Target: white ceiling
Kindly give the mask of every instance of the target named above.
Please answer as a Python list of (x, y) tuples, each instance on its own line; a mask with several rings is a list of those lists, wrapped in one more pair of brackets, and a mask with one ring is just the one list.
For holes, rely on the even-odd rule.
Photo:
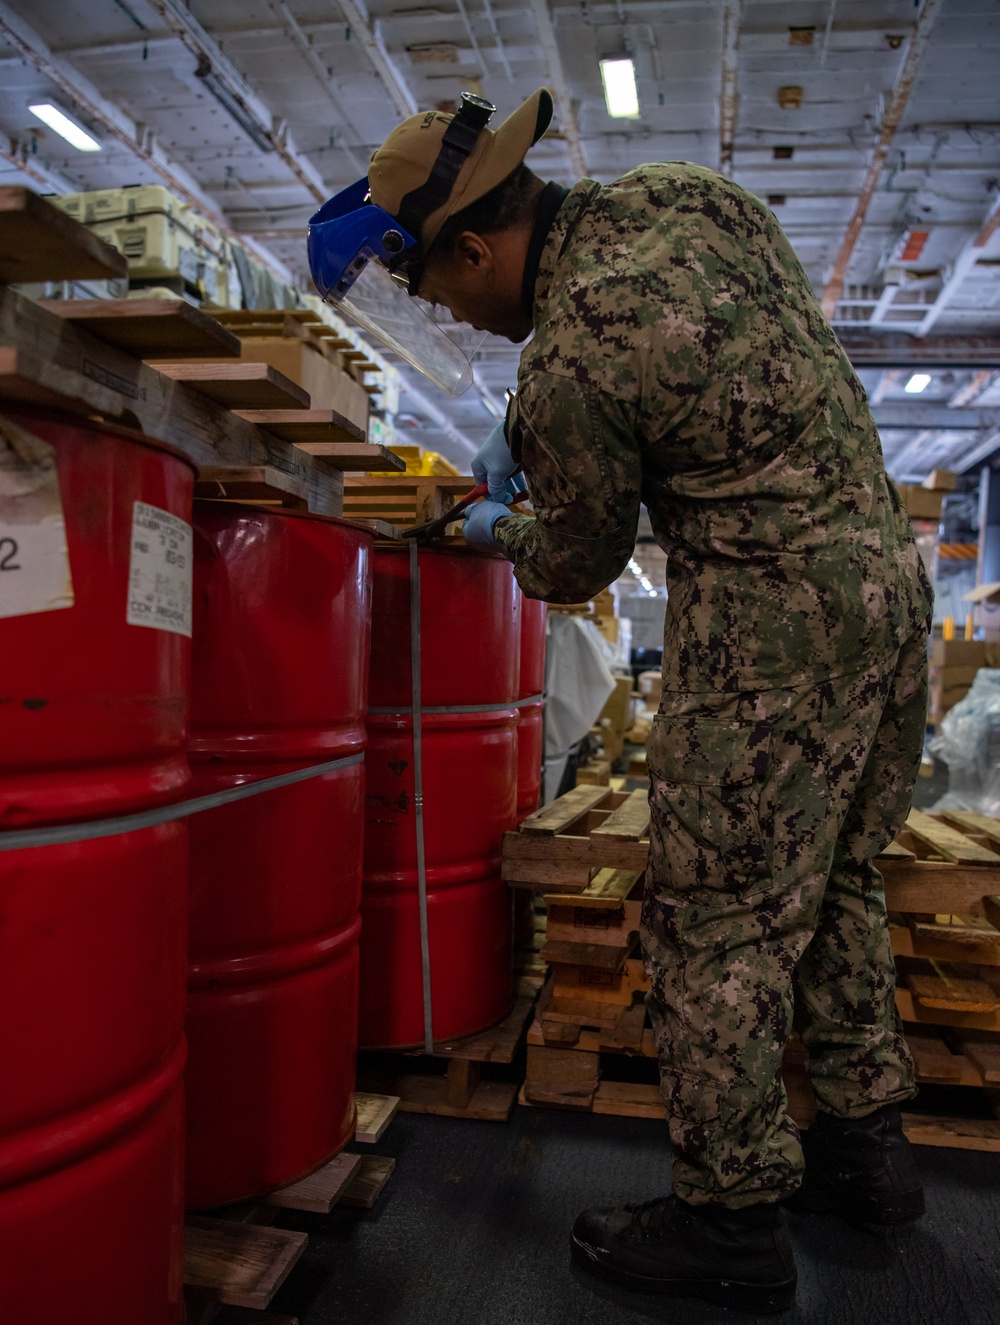
[[(685, 158), (719, 169), (731, 124), (733, 178), (772, 204), (820, 294), (826, 293), (840, 253), (845, 281), (832, 313), (843, 334), (903, 331), (935, 337), (1000, 336), (1000, 2), (991, 0), (432, 0), (198, 0), (187, 10), (181, 0), (0, 0), (0, 180), (61, 192), (147, 182), (172, 182), (305, 282), (303, 228), (318, 200), (360, 177), (371, 154), (406, 112), (455, 102), (463, 90), (480, 91), (499, 106), (499, 120), (542, 84), (555, 90), (557, 119), (528, 160), (538, 174), (569, 185), (584, 173), (605, 182), (642, 161)], [(864, 369), (891, 471), (900, 479), (919, 479), (933, 467), (972, 468), (1000, 449), (1000, 373), (972, 367), (933, 370), (931, 385), (918, 397), (903, 392), (911, 370)], [(465, 465), (516, 374), (517, 349), (491, 340), (476, 356), (477, 387), (456, 402), (410, 375), (402, 408), (413, 421), (412, 439)], [(636, 121), (613, 121), (604, 108), (597, 60), (629, 50), (635, 58), (641, 113)], [(25, 107), (35, 99), (56, 100), (93, 128), (105, 150), (79, 154), (34, 120)], [(239, 96), (273, 143), (262, 151), (195, 74), (200, 55)], [(929, 231), (918, 256), (906, 260), (902, 249), (913, 231)], [(852, 249), (844, 253), (845, 235), (860, 206), (865, 216)], [(780, 106), (782, 88), (801, 88), (801, 106)]]

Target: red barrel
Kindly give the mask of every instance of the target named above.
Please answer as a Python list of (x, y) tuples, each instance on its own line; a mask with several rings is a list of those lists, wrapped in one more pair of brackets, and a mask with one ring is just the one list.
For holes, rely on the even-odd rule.
[[(518, 752), (517, 823), (537, 809), (541, 792), (544, 706), (540, 697), (538, 702), (521, 707), (518, 712)], [(519, 700), (542, 695), (545, 685), (546, 629), (547, 604), (543, 601), (521, 596), (521, 633)]]
[[(175, 1325), (182, 1315), (183, 1023), (186, 928), (187, 829), (181, 821), (106, 837), (0, 852), (0, 1007), (18, 1010), (0, 1022), (0, 1319), (85, 1325)], [(119, 814), (181, 795), (188, 780), (185, 754), (190, 667), (190, 517), (193, 470), (186, 460), (131, 433), (76, 420), (6, 410), (0, 428), (0, 557), (29, 579), (18, 589), (0, 582), (0, 828), (10, 830)], [(9, 501), (20, 483), (20, 510)]]
[[(199, 814), (191, 819), (191, 909), (188, 1020), (188, 1205), (196, 1207), (222, 1203), (288, 1184), (326, 1162), (353, 1136), (365, 765), (359, 760), (349, 766)], [(341, 521), (225, 504), (199, 503), (195, 515), (195, 630), (192, 762), (197, 792), (206, 794), (364, 752), (370, 617), (370, 533)]]
[[(474, 1033), (502, 1019), (511, 1004), (511, 901), (499, 871), (502, 834), (514, 825), (517, 778), (517, 709), (501, 707), (516, 699), (519, 667), (519, 594), (508, 562), (463, 551), (424, 549), (419, 553), (424, 827), (434, 1037), (440, 1039)], [(369, 711), (361, 983), (361, 1044), (370, 1047), (412, 1046), (424, 1037), (414, 804), (409, 555), (406, 549), (380, 549), (375, 552), (370, 697)], [(426, 712), (427, 708), (470, 708), (468, 712)]]

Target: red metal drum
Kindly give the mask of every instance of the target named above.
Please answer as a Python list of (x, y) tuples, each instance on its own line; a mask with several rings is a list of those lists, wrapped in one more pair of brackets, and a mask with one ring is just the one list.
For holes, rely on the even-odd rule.
[[(440, 1039), (475, 1033), (502, 1019), (511, 1004), (511, 901), (499, 871), (502, 834), (514, 825), (517, 773), (517, 709), (498, 707), (516, 699), (519, 664), (519, 594), (508, 562), (461, 551), (426, 549), (419, 553), (421, 580), (421, 671), (423, 708), (484, 706), (469, 712), (424, 713), (422, 726), (425, 847), (434, 1037)], [(413, 1045), (423, 1038), (423, 1004), (414, 807), (409, 558), (406, 549), (380, 549), (375, 552), (370, 700), (369, 719), (361, 974), (361, 1043), (369, 1048)]]
[[(192, 817), (191, 924), (190, 930), (187, 1203), (194, 1207), (223, 1203), (290, 1183), (329, 1160), (353, 1135), (365, 764), (355, 764)], [(195, 516), (195, 631), (192, 763), (197, 792), (204, 794), (364, 752), (369, 640), (371, 534), (341, 521), (232, 505), (199, 504)]]
[[(176, 1325), (182, 1315), (183, 1022), (186, 945), (187, 827), (173, 822), (107, 837), (0, 852), (0, 1006), (18, 1012), (0, 1019), (0, 1319), (88, 1325)], [(11, 497), (11, 478), (34, 486), (41, 522), (11, 524), (11, 505), (0, 499), (0, 554), (35, 575), (26, 589), (0, 590), (0, 830), (15, 830), (122, 813), (175, 797), (185, 790), (189, 659), (191, 466), (179, 456), (127, 432), (76, 420), (5, 410), (26, 433), (14, 434), (22, 455), (33, 454), (35, 474), (14, 466), (7, 446), (0, 497)], [(67, 558), (72, 592), (64, 585)]]
[[(518, 752), (517, 823), (537, 809), (541, 792), (541, 774), (543, 759), (543, 728), (544, 712), (543, 701), (518, 709)], [(547, 604), (541, 601), (521, 596), (521, 636), (519, 700), (543, 694), (545, 683), (545, 660)]]

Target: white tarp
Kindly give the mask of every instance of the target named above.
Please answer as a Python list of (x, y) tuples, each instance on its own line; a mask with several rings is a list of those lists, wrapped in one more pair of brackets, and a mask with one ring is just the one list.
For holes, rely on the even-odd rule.
[(554, 799), (565, 770), (570, 748), (587, 735), (615, 687), (615, 679), (609, 664), (610, 648), (594, 624), (582, 617), (555, 613), (549, 613), (546, 670), (545, 759), (543, 803)]

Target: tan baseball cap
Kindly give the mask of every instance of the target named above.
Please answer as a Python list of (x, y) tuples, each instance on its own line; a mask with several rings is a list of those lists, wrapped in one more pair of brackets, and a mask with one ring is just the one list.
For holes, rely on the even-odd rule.
[[(495, 130), (485, 129), (458, 174), (448, 200), (425, 218), (419, 239), (421, 250), (427, 250), (448, 217), (484, 196), (512, 172), (547, 129), (553, 114), (553, 101), (548, 89), (537, 90)], [(410, 117), (397, 127), (373, 154), (368, 174), (371, 201), (396, 217), (406, 196), (427, 182), (441, 149), (443, 135), (454, 116), (432, 111)]]

